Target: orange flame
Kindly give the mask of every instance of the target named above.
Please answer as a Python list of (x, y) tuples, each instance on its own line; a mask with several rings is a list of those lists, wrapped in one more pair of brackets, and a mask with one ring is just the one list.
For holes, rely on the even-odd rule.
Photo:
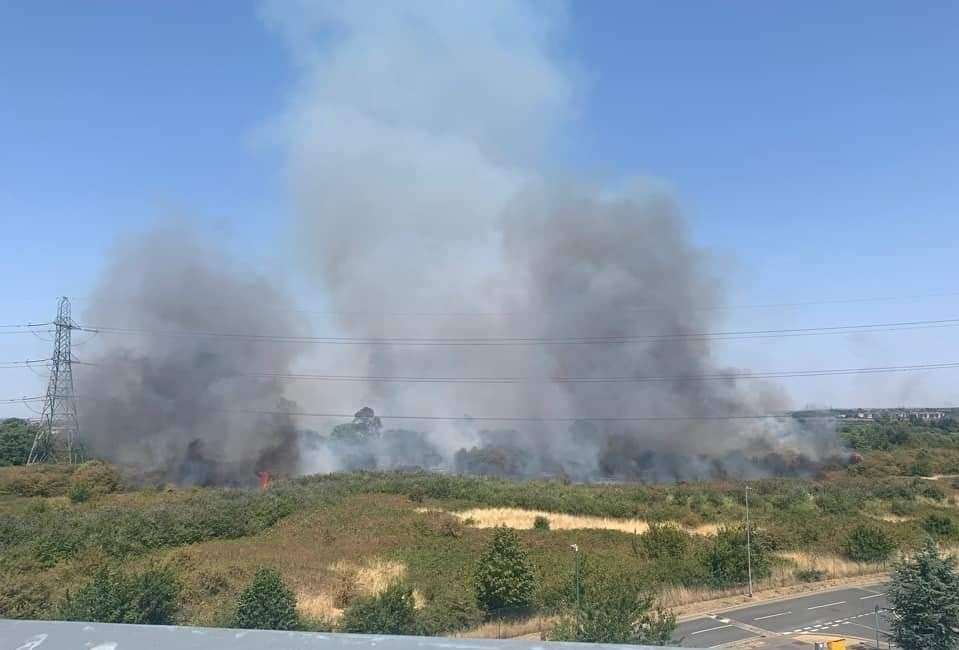
[(260, 488), (263, 490), (267, 489), (270, 486), (272, 478), (269, 472), (265, 471), (261, 471), (256, 473), (259, 480)]

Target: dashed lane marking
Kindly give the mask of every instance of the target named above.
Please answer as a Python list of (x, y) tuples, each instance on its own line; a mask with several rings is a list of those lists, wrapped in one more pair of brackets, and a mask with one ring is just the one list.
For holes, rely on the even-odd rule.
[(813, 610), (832, 606), (846, 603), (846, 601), (836, 601), (836, 602), (809, 607), (808, 606), (807, 610)]
[(784, 612), (778, 613), (755, 618), (754, 621), (758, 621), (790, 614), (792, 614), (792, 611), (788, 611)]
[(690, 632), (690, 635), (695, 635), (707, 632), (709, 632), (721, 629), (732, 627), (731, 623), (726, 625), (723, 625), (705, 629), (692, 632)]

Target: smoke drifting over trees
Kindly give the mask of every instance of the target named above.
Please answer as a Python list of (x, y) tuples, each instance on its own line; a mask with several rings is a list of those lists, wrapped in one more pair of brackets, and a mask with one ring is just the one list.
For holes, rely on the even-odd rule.
[[(340, 329), (356, 337), (609, 337), (695, 333), (714, 328), (715, 308), (723, 305), (722, 270), (708, 253), (691, 245), (675, 203), (646, 182), (612, 193), (575, 179), (555, 180), (547, 163), (560, 128), (569, 124), (575, 102), (573, 78), (551, 54), (552, 41), (562, 32), (563, 15), (538, 13), (527, 3), (415, 3), (374, 7), (322, 2), (292, 9), (285, 2), (268, 5), (267, 17), (287, 41), (302, 76), (290, 109), (278, 125), (289, 155), (289, 177), (298, 212), (295, 230), (306, 269), (330, 297)], [(783, 410), (789, 399), (774, 386), (738, 381), (735, 370), (718, 368), (709, 340), (680, 337), (612, 345), (405, 346), (342, 350), (332, 367), (363, 368), (372, 376), (533, 377), (689, 376), (727, 373), (723, 381), (686, 379), (650, 384), (563, 384), (544, 382), (507, 385), (374, 383), (324, 391), (324, 400), (375, 405), (378, 412), (426, 415), (543, 415), (562, 418), (739, 416)], [(716, 458), (724, 458), (733, 471), (746, 471), (743, 449), (763, 454), (788, 448), (819, 455), (827, 437), (797, 431), (794, 422), (690, 420), (628, 424), (523, 424), (521, 434), (504, 437), (530, 473), (559, 470), (578, 476), (604, 474), (658, 477), (714, 473)], [(499, 436), (478, 432), (478, 425), (418, 424), (445, 459)], [(314, 468), (339, 467), (338, 454), (312, 453)]]
[[(722, 419), (784, 410), (790, 401), (776, 386), (737, 379), (737, 370), (719, 367), (710, 340), (683, 335), (714, 330), (716, 309), (724, 304), (721, 264), (691, 243), (674, 200), (650, 183), (619, 184), (616, 192), (576, 178), (558, 179), (550, 161), (575, 113), (574, 78), (550, 52), (563, 28), (563, 13), (544, 5), (491, 1), (466, 3), (267, 3), (263, 16), (289, 48), (299, 79), (286, 112), (270, 128), (284, 151), (295, 214), (291, 232), (303, 271), (323, 291), (336, 314), (324, 326), (351, 337), (482, 338), (654, 337), (612, 344), (519, 341), (509, 345), (424, 345), (322, 346), (322, 355), (294, 343), (255, 344), (243, 339), (167, 336), (162, 331), (184, 330), (282, 335), (304, 333), (284, 293), (173, 228), (121, 245), (85, 316), (87, 322), (148, 329), (156, 334), (106, 339), (82, 377), (82, 421), (99, 453), (183, 482), (248, 481), (260, 470), (294, 473), (358, 467), (426, 466), (470, 472), (657, 480), (806, 469), (781, 452), (822, 457), (833, 437), (791, 421)], [(287, 372), (306, 362), (331, 374), (424, 377), (519, 377), (533, 380), (508, 384), (352, 382), (297, 387), (297, 401), (316, 411), (344, 412), (371, 405), (377, 414), (429, 416), (545, 416), (575, 423), (528, 422), (500, 430), (477, 422), (411, 421), (398, 431), (388, 419), (373, 432), (360, 414), (350, 429), (326, 436), (334, 423), (300, 422), (321, 432), (299, 434), (289, 416), (255, 416), (235, 410), (282, 410), (290, 404), (278, 380), (241, 376), (251, 372)], [(550, 378), (674, 377), (651, 383), (556, 383)], [(634, 416), (665, 419), (631, 423), (594, 420)], [(720, 380), (695, 379), (704, 374), (725, 376)]]
[(293, 473), (299, 470), (297, 435), (293, 420), (285, 415), (254, 415), (240, 410), (282, 410), (290, 405), (283, 399), (283, 386), (275, 379), (251, 377), (247, 373), (287, 370), (303, 350), (296, 342), (262, 346), (244, 339), (174, 334), (178, 332), (214, 332), (303, 334), (289, 298), (261, 277), (239, 267), (188, 228), (168, 226), (119, 243), (83, 314), (85, 324), (143, 330), (137, 334), (104, 334), (78, 349), (87, 365), (77, 366), (80, 415), (85, 435), (98, 456), (135, 468), (147, 475), (181, 483), (250, 483), (258, 471)]

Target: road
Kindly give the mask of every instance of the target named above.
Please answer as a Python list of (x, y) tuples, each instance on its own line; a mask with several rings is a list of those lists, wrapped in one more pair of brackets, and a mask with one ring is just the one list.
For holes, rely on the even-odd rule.
[[(710, 648), (763, 637), (777, 637), (784, 640), (797, 636), (819, 633), (838, 636), (850, 636), (869, 639), (875, 638), (875, 607), (888, 608), (884, 584), (870, 586), (841, 589), (714, 613), (683, 622), (678, 627), (675, 636), (683, 647)], [(880, 615), (880, 632), (888, 632), (888, 626), (884, 618)]]

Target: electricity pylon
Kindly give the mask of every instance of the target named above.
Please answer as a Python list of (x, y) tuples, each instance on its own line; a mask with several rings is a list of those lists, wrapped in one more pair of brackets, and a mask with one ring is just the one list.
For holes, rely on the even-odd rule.
[(83, 448), (80, 436), (72, 371), (71, 332), (76, 326), (71, 317), (71, 306), (68, 297), (61, 297), (58, 302), (58, 312), (55, 322), (55, 337), (48, 384), (38, 430), (28, 458), (27, 464), (63, 461), (71, 463), (83, 462)]

